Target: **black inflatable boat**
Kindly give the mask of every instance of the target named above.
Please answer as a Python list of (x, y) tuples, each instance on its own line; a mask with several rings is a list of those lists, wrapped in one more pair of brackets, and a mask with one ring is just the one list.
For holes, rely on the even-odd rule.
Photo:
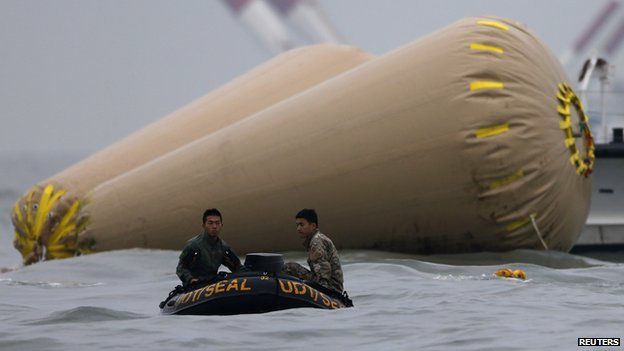
[(326, 309), (336, 309), (354, 306), (346, 294), (342, 295), (315, 283), (306, 281), (281, 273), (283, 262), (282, 256), (278, 254), (248, 254), (245, 260), (245, 267), (241, 272), (233, 273), (220, 272), (218, 277), (212, 281), (186, 288), (179, 286), (170, 293), (168, 298), (160, 304), (161, 312), (168, 315), (174, 314), (199, 315), (227, 315), (253, 313), (261, 313), (292, 308), (308, 307)]

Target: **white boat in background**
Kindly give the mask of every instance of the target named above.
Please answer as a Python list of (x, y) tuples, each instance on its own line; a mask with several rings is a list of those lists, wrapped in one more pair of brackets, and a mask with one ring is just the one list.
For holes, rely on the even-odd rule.
[(574, 247), (572, 252), (580, 252), (600, 250), (624, 250), (624, 195), (624, 151), (624, 143), (614, 144), (597, 145), (597, 150), (609, 150), (610, 156), (600, 156), (598, 152), (594, 170), (592, 195), (590, 211), (586, 224), (579, 239)]
[[(613, 67), (608, 65), (604, 60), (594, 58), (587, 61), (580, 78), (579, 89), (589, 109), (587, 113), (590, 117), (591, 128), (596, 142), (596, 158), (593, 175), (593, 182), (590, 212), (585, 226), (580, 237), (572, 251), (576, 252), (599, 251), (607, 250), (612, 251), (624, 250), (624, 195), (624, 143), (622, 133), (624, 126), (624, 113), (620, 114), (608, 111), (608, 101), (616, 104), (615, 109), (621, 109), (620, 102), (624, 97), (624, 93), (608, 91), (609, 74), (614, 71)], [(597, 73), (600, 87), (599, 91), (587, 91), (592, 72)], [(592, 109), (596, 105), (599, 109)]]
[(617, 60), (624, 38), (624, 17), (621, 1), (611, 0), (605, 2), (602, 7), (578, 34), (567, 50), (560, 56), (560, 60), (570, 72), (577, 71), (579, 60), (589, 56), (590, 59), (584, 61), (578, 80), (577, 90), (580, 94), (586, 113), (590, 118), (590, 125), (596, 145), (596, 158), (594, 166), (591, 205), (589, 215), (580, 237), (571, 252), (581, 252), (611, 250), (624, 250), (624, 175), (624, 144), (622, 140), (622, 129), (624, 125), (624, 92), (617, 92), (613, 90), (622, 90), (622, 80), (614, 78), (615, 68), (606, 61)]

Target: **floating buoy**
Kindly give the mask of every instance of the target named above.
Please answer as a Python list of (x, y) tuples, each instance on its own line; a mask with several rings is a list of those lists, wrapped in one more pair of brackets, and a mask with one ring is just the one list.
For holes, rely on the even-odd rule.
[(505, 268), (504, 269), (500, 269), (495, 272), (495, 274), (496, 276), (508, 278), (513, 276), (513, 272), (511, 269)]
[(522, 270), (517, 269), (519, 270), (513, 270), (513, 277), (516, 278), (524, 280), (526, 279), (526, 273)]
[(522, 270), (518, 269), (514, 270), (512, 270), (508, 268), (504, 268), (496, 271), (495, 274), (496, 276), (506, 278), (515, 278), (525, 280), (526, 278), (526, 273)]

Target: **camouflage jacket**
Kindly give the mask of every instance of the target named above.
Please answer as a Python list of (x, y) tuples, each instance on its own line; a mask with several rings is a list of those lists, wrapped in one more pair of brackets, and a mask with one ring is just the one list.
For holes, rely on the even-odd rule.
[(229, 268), (233, 272), (239, 270), (241, 266), (241, 262), (225, 241), (218, 237), (212, 237), (203, 232), (187, 242), (179, 257), (179, 262), (177, 266), (176, 273), (186, 287), (192, 279), (209, 280), (215, 277), (220, 266), (222, 264)]
[(340, 292), (343, 292), (343, 274), (337, 251), (332, 241), (326, 236), (318, 231), (303, 243), (308, 252), (308, 261), (312, 275), (312, 280), (327, 288)]

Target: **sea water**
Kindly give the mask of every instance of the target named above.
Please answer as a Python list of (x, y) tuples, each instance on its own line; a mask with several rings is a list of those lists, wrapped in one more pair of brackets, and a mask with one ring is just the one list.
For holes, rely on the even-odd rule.
[[(0, 274), (0, 350), (178, 350), (182, 349), (229, 350), (500, 350), (618, 350), (624, 347), (578, 347), (578, 338), (624, 337), (624, 264), (624, 253), (617, 253), (601, 259), (556, 252), (521, 250), (505, 253), (487, 253), (439, 256), (423, 256), (371, 251), (340, 251), (345, 277), (345, 287), (355, 304), (354, 308), (336, 310), (294, 309), (263, 314), (227, 316), (163, 316), (157, 305), (178, 282), (175, 272), (178, 251), (136, 249), (101, 253), (21, 267), (19, 254), (12, 248), (11, 207), (17, 197), (31, 185), (77, 160), (71, 157), (0, 156), (0, 267), (8, 267), (16, 270)], [(526, 270), (527, 280), (499, 278), (493, 272), (502, 267)], [(285, 258), (305, 264), (305, 255), (301, 252), (288, 252)]]

